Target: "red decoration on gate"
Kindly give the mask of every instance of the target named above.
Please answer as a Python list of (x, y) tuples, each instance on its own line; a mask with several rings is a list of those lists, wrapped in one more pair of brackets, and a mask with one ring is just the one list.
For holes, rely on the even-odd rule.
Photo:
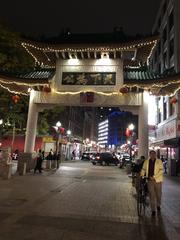
[(65, 128), (60, 127), (62, 128), (59, 129), (60, 133), (60, 134), (64, 134), (65, 132)]
[(127, 87), (122, 87), (121, 89), (120, 87), (120, 91), (119, 89), (120, 93), (125, 94), (129, 92), (127, 91), (129, 91)]
[(94, 93), (92, 92), (84, 92), (80, 93), (80, 102), (83, 103), (90, 103), (94, 102)]
[(12, 95), (12, 99), (15, 104), (20, 100), (20, 97), (18, 95), (14, 95), (13, 97)]
[(48, 93), (51, 92), (51, 88), (48, 86), (44, 86), (43, 89), (43, 91)]
[(128, 128), (126, 128), (126, 134), (125, 132), (126, 136), (127, 137), (131, 137), (132, 135), (132, 131)]
[(174, 97), (170, 99), (170, 103), (172, 104), (176, 104), (177, 102), (177, 98)]

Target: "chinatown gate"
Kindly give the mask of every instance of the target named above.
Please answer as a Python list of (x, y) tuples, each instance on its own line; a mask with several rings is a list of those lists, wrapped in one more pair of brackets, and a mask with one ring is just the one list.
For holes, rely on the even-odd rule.
[[(51, 108), (57, 105), (62, 106), (86, 106), (97, 107), (101, 106), (118, 107), (126, 111), (126, 110), (138, 115), (138, 156), (143, 155), (147, 157), (148, 153), (148, 101), (149, 93), (156, 95), (163, 95), (172, 94), (180, 85), (179, 76), (171, 76), (165, 77), (156, 75), (147, 68), (152, 53), (157, 44), (158, 40), (157, 36), (152, 36), (148, 38), (123, 42), (117, 39), (115, 40), (102, 38), (100, 44), (96, 39), (92, 40), (86, 39), (74, 40), (72, 35), (70, 41), (65, 40), (59, 44), (44, 43), (40, 43), (29, 41), (22, 41), (21, 46), (34, 58), (36, 65), (42, 66), (40, 70), (28, 73), (12, 79), (4, 76), (0, 76), (0, 85), (10, 91), (16, 91), (17, 93), (26, 94), (30, 93), (29, 108), (24, 153), (30, 158), (34, 150), (36, 135), (36, 129), (38, 117), (38, 113), (46, 109)], [(87, 96), (90, 96), (90, 101), (87, 100)]]

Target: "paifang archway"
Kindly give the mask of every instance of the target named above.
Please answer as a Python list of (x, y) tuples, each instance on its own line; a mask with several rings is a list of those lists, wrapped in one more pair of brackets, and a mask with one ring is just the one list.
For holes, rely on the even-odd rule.
[[(157, 44), (158, 38), (154, 36), (147, 38), (128, 42), (110, 41), (99, 43), (87, 43), (82, 41), (77, 43), (73, 42), (57, 44), (49, 44), (26, 41), (22, 41), (22, 45), (41, 67), (41, 70), (28, 73), (18, 78), (11, 78), (0, 76), (0, 83), (2, 87), (7, 88), (11, 91), (21, 92), (27, 95), (27, 89), (31, 87), (25, 146), (24, 152), (31, 155), (34, 149), (34, 145), (36, 136), (36, 128), (38, 116), (38, 112), (55, 105), (74, 106), (119, 106), (137, 113), (139, 117), (139, 133), (139, 155), (147, 156), (148, 150), (148, 94), (163, 95), (172, 94), (180, 87), (180, 77), (178, 74), (171, 76), (160, 76), (156, 75), (143, 66), (148, 65), (152, 53)], [(93, 94), (93, 102), (85, 102), (81, 99), (88, 93)]]

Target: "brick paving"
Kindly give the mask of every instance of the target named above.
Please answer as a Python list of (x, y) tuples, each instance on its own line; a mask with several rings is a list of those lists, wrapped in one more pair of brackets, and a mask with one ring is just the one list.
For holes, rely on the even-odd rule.
[(0, 180), (0, 240), (23, 239), (29, 240), (36, 239), (78, 240), (119, 239), (147, 240), (151, 239), (156, 240), (180, 239), (180, 180), (176, 178), (165, 177), (163, 189), (163, 194), (162, 215), (152, 220), (149, 209), (143, 218), (138, 218), (136, 210), (136, 200), (134, 196), (135, 191), (131, 184), (131, 180), (123, 170), (113, 166), (94, 166), (88, 162), (74, 161), (76, 162), (63, 163), (58, 171), (53, 170), (49, 171), (45, 171), (41, 174), (35, 174), (31, 173), (25, 176), (15, 176), (10, 180)]

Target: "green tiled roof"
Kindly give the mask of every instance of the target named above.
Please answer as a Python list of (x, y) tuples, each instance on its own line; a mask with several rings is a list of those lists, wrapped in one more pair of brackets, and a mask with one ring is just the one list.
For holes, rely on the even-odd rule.
[(54, 68), (53, 70), (51, 69), (46, 69), (48, 70), (43, 70), (33, 71), (29, 73), (19, 75), (18, 77), (20, 78), (29, 79), (50, 79), (54, 76), (55, 72)]
[(124, 70), (124, 79), (127, 80), (151, 80), (156, 79), (160, 77), (159, 75), (155, 74), (154, 73), (150, 71), (146, 71), (132, 70)]
[[(135, 83), (148, 83), (157, 81), (168, 81), (169, 78), (179, 76), (179, 73), (169, 72), (162, 74), (161, 75), (153, 73), (154, 72), (148, 70), (130, 69), (124, 69), (124, 81), (125, 85), (127, 82), (128, 84)], [(55, 74), (56, 69), (43, 69), (41, 70), (36, 70), (25, 74), (21, 74), (14, 76), (17, 79), (21, 79), (19, 80), (26, 79), (30, 79), (34, 81), (34, 82), (40, 80), (48, 80), (52, 78)], [(8, 76), (7, 72), (6, 74), (2, 74), (2, 76)], [(10, 78), (13, 76), (9, 75)]]
[[(151, 80), (159, 78), (160, 76), (149, 71), (130, 70), (124, 70), (124, 79), (127, 80)], [(31, 72), (26, 74), (22, 74), (18, 76), (19, 78), (30, 79), (48, 79), (52, 78), (55, 74), (55, 69), (45, 69), (47, 70), (43, 70), (33, 71)]]

